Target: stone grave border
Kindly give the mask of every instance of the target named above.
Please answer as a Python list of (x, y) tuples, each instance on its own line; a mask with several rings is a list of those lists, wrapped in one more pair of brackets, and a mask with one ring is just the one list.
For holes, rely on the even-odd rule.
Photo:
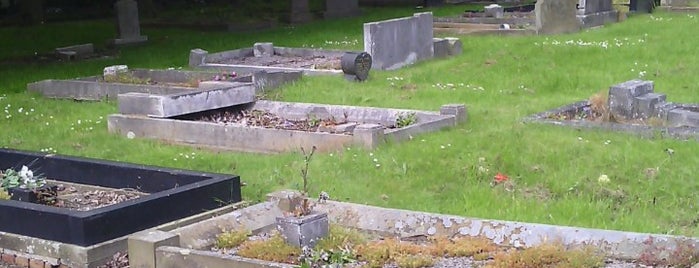
[[(645, 125), (640, 125), (624, 124), (613, 122), (594, 122), (583, 120), (557, 120), (549, 118), (551, 115), (566, 112), (572, 112), (581, 110), (586, 107), (589, 107), (589, 102), (585, 100), (566, 105), (529, 116), (523, 119), (524, 122), (542, 123), (568, 127), (575, 129), (598, 129), (619, 132), (632, 133), (644, 138), (672, 138), (686, 140), (694, 139), (699, 142), (699, 128), (689, 127), (660, 127)], [(699, 105), (683, 105), (683, 107), (693, 107), (699, 109)]]
[[(208, 148), (249, 152), (274, 153), (297, 150), (302, 147), (307, 148), (315, 146), (321, 151), (340, 150), (347, 146), (358, 145), (372, 150), (386, 140), (398, 141), (408, 139), (417, 134), (435, 131), (447, 127), (453, 126), (467, 119), (466, 108), (463, 104), (453, 104), (441, 106), (440, 112), (398, 109), (301, 103), (279, 102), (259, 100), (255, 102), (238, 106), (245, 109), (258, 109), (270, 112), (291, 120), (306, 119), (310, 116), (320, 119), (343, 118), (346, 114), (348, 121), (358, 122), (351, 131), (352, 135), (323, 132), (312, 132), (232, 125), (207, 122), (181, 120), (170, 118), (155, 118), (142, 114), (113, 114), (108, 116), (108, 131), (129, 137), (142, 137)], [(417, 123), (401, 128), (385, 129), (381, 124), (394, 124), (398, 115), (415, 113)], [(189, 99), (180, 98), (180, 107), (197, 106), (197, 104), (185, 104)], [(189, 114), (188, 110), (180, 110), (178, 114)], [(126, 95), (121, 95), (120, 104), (126, 100)]]
[[(101, 82), (102, 76), (91, 76), (67, 80), (61, 80), (49, 79), (27, 84), (27, 90), (31, 92), (37, 92), (49, 98), (98, 101), (105, 99), (116, 99), (119, 94), (131, 92), (137, 92), (162, 95), (167, 94), (192, 92), (198, 90), (198, 88), (182, 86), (115, 83)], [(232, 79), (227, 79), (218, 84), (225, 87), (226, 82), (235, 83), (253, 83), (257, 94), (277, 87), (282, 84), (300, 79), (300, 72), (286, 71), (258, 71), (244, 76), (238, 76)], [(199, 79), (209, 79), (222, 73), (211, 72), (172, 70), (142, 69), (133, 69), (129, 71), (137, 78), (148, 78), (158, 82), (186, 83)]]
[[(150, 191), (151, 195), (117, 204), (88, 211), (79, 211), (11, 200), (0, 200), (0, 209), (2, 213), (16, 215), (11, 219), (0, 220), (0, 251), (3, 255), (1, 262), (32, 259), (36, 263), (41, 263), (55, 266), (62, 265), (70, 267), (95, 267), (107, 261), (117, 252), (126, 250), (126, 236), (141, 230), (151, 228), (165, 229), (173, 228), (233, 209), (229, 203), (240, 202), (240, 180), (238, 176), (232, 175), (198, 172), (86, 158), (3, 149), (0, 152), (0, 159), (3, 163), (15, 165), (31, 163), (32, 168), (51, 174), (60, 180), (81, 183), (95, 176), (103, 178), (103, 181), (94, 181), (97, 185), (127, 188), (134, 188), (142, 186), (144, 190)], [(204, 194), (213, 198), (210, 200), (200, 200), (181, 207), (181, 211), (162, 217), (149, 211), (163, 203), (180, 204), (188, 199)], [(136, 221), (132, 217), (142, 217), (144, 212), (152, 216)], [(115, 178), (131, 174), (130, 179), (123, 181)], [(121, 219), (120, 223), (115, 225), (115, 219)], [(86, 174), (83, 170), (92, 170)], [(146, 177), (151, 181), (142, 181)], [(174, 188), (170, 185), (179, 185)]]
[[(522, 18), (498, 18), (484, 17), (480, 18), (476, 17), (471, 18), (463, 17), (434, 17), (434, 33), (474, 35), (491, 35), (514, 36), (536, 35), (536, 29), (534, 29), (534, 19)], [(516, 25), (528, 24), (532, 25), (527, 28), (519, 28), (501, 29), (499, 26), (503, 24)]]
[[(286, 67), (264, 66), (237, 64), (224, 64), (215, 62), (226, 59), (234, 59), (248, 57), (254, 57), (254, 47), (247, 47), (238, 49), (212, 53), (202, 49), (197, 48), (190, 51), (189, 60), (189, 67), (208, 70), (217, 70), (234, 71), (242, 75), (253, 73), (259, 71), (288, 71), (301, 72), (305, 75), (339, 75), (343, 74), (343, 70), (298, 68)], [(295, 48), (274, 46), (273, 51), (274, 55), (300, 57), (318, 56), (335, 57), (341, 58), (345, 52), (362, 53), (358, 51), (299, 48)]]
[[(316, 210), (321, 213), (327, 213), (331, 222), (337, 223), (345, 227), (396, 235), (401, 237), (442, 235), (449, 236), (456, 234), (467, 236), (488, 238), (498, 245), (525, 248), (535, 246), (548, 241), (560, 241), (564, 246), (592, 245), (601, 249), (609, 257), (622, 260), (636, 260), (650, 250), (661, 256), (667, 256), (681, 245), (699, 246), (699, 239), (688, 237), (563, 226), (472, 218), (450, 215), (384, 208), (343, 202), (328, 201), (316, 205)], [(144, 231), (128, 237), (130, 263), (135, 266), (164, 268), (175, 267), (236, 267), (240, 266), (261, 268), (274, 267), (297, 267), (291, 265), (221, 254), (208, 250), (214, 243), (217, 235), (226, 230), (234, 230), (242, 228), (253, 231), (266, 230), (275, 224), (275, 217), (284, 215), (283, 207), (288, 206), (288, 197), (294, 195), (293, 191), (280, 191), (268, 195), (267, 201), (199, 222), (168, 231)], [(649, 241), (654, 243), (649, 246), (643, 245)]]

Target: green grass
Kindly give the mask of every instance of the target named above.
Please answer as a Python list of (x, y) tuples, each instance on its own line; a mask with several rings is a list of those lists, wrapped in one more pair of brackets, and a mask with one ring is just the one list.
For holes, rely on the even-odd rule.
[[(448, 103), (468, 104), (469, 118), (467, 123), (435, 133), (417, 136), (411, 141), (386, 144), (371, 152), (354, 147), (331, 153), (317, 154), (310, 166), (311, 193), (327, 191), (333, 199), (389, 207), (486, 218), (658, 233), (699, 236), (697, 212), (699, 183), (696, 177), (699, 162), (697, 142), (666, 139), (644, 139), (627, 134), (590, 130), (581, 131), (552, 126), (520, 123), (521, 117), (586, 98), (615, 84), (638, 77), (639, 71), (646, 71), (645, 78), (655, 81), (656, 91), (668, 94), (669, 102), (699, 103), (699, 59), (695, 50), (699, 39), (693, 30), (699, 26), (699, 18), (683, 14), (658, 12), (652, 15), (634, 16), (624, 22), (599, 29), (561, 36), (501, 37), (462, 37), (465, 53), (452, 59), (426, 61), (404, 69), (388, 72), (372, 71), (369, 82), (352, 84), (338, 77), (307, 77), (278, 91), (278, 99), (289, 101), (432, 110)], [(122, 49), (118, 58), (71, 63), (35, 64), (15, 61), (19, 57), (48, 52), (54, 47), (83, 42), (101, 43), (114, 33), (108, 21), (50, 24), (33, 27), (0, 29), (0, 36), (18, 36), (0, 43), (0, 146), (37, 151), (50, 148), (58, 153), (187, 169), (238, 174), (247, 185), (243, 189), (244, 199), (260, 202), (268, 192), (284, 188), (300, 188), (299, 171), (303, 162), (300, 152), (275, 155), (216, 152), (140, 139), (131, 140), (107, 133), (105, 117), (118, 111), (114, 102), (81, 102), (47, 99), (25, 92), (26, 83), (44, 79), (69, 78), (99, 74), (105, 65), (126, 64), (133, 68), (160, 68), (186, 66), (189, 50), (198, 47), (214, 52), (248, 46), (257, 41), (270, 41), (283, 46), (309, 46), (342, 49), (361, 49), (363, 22), (412, 14), (414, 10), (407, 8), (366, 9), (362, 18), (337, 20), (249, 33), (201, 32), (184, 30), (142, 29), (151, 40), (144, 46)], [(496, 172), (507, 174), (515, 184), (513, 193), (489, 185)], [(609, 43), (607, 50), (598, 45), (582, 46), (565, 44), (568, 40)], [(477, 173), (480, 157), (486, 158), (488, 173)], [(441, 15), (454, 14), (459, 9), (450, 7), (435, 11)], [(643, 171), (658, 167), (657, 177), (648, 178)], [(611, 182), (602, 185), (596, 181), (601, 174), (607, 174)], [(326, 41), (359, 40), (339, 45), (327, 45)], [(438, 84), (455, 84), (454, 89), (439, 89)], [(670, 158), (665, 152), (667, 147), (676, 153)]]

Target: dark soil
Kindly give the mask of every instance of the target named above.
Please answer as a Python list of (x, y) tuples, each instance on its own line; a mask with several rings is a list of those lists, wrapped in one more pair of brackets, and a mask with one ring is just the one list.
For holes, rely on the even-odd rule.
[(564, 121), (573, 120), (599, 121), (602, 121), (602, 114), (593, 111), (589, 105), (578, 108), (574, 110), (564, 111), (562, 112), (549, 114), (546, 119), (560, 120)]
[(43, 193), (40, 197), (40, 203), (47, 205), (81, 211), (86, 211), (98, 208), (116, 204), (129, 200), (136, 199), (147, 194), (134, 189), (116, 189), (68, 183), (57, 181), (52, 181), (48, 184), (57, 185), (57, 196), (53, 196)]
[(340, 70), (341, 66), (340, 62), (342, 58), (338, 57), (315, 56), (309, 57), (291, 57), (276, 55), (271, 56), (238, 58), (234, 59), (226, 59), (216, 62), (222, 64), (231, 64), (244, 65), (261, 66), (280, 67), (314, 69), (321, 69)]

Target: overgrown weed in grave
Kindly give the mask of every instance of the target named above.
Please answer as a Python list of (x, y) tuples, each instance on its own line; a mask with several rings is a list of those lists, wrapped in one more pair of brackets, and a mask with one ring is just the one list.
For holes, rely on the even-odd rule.
[(109, 83), (113, 83), (136, 84), (142, 84), (144, 85), (151, 84), (151, 79), (149, 78), (141, 78), (137, 77), (131, 72), (122, 72), (114, 75), (111, 75), (103, 77), (103, 81)]
[(217, 236), (216, 241), (216, 247), (222, 249), (227, 249), (234, 248), (240, 246), (244, 242), (248, 240), (248, 238), (251, 234), (250, 230), (240, 229), (236, 229), (238, 230), (225, 231)]
[(409, 126), (417, 123), (418, 121), (417, 116), (415, 112), (404, 112), (406, 113), (400, 112), (402, 113), (399, 113), (396, 119), (395, 126), (397, 128), (401, 128)]
[(602, 121), (606, 122), (610, 120), (610, 114), (608, 104), (608, 95), (604, 92), (599, 92), (594, 94), (589, 98), (588, 102), (590, 106), (591, 111), (594, 117), (598, 118)]
[(566, 249), (561, 243), (546, 243), (537, 246), (520, 250), (512, 249), (506, 252), (495, 254), (493, 263), (489, 264), (488, 267), (493, 268), (518, 268), (543, 267), (589, 268), (604, 267), (604, 256), (600, 254), (592, 246), (575, 249)]
[(299, 258), (301, 255), (301, 249), (290, 245), (286, 243), (281, 235), (277, 232), (274, 232), (270, 238), (257, 240), (247, 240), (240, 245), (236, 254), (243, 257), (284, 263), (299, 264)]

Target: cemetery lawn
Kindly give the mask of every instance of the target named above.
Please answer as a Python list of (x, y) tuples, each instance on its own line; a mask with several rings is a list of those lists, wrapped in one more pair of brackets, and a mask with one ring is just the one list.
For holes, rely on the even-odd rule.
[[(521, 123), (524, 116), (585, 99), (598, 92), (605, 92), (611, 85), (640, 77), (655, 81), (656, 92), (666, 93), (671, 102), (699, 103), (699, 57), (697, 53), (699, 17), (695, 15), (658, 12), (652, 15), (633, 16), (625, 22), (571, 35), (518, 37), (462, 37), (464, 53), (452, 59), (427, 61), (400, 70), (388, 72), (372, 71), (366, 83), (350, 83), (338, 77), (306, 77), (265, 97), (274, 100), (429, 110), (437, 110), (445, 103), (466, 103), (470, 116), (466, 123), (440, 132), (417, 136), (410, 141), (386, 144), (371, 152), (354, 147), (330, 153), (317, 153), (310, 165), (309, 175), (313, 196), (324, 190), (335, 200), (379, 206), (485, 218), (644, 232), (699, 236), (699, 179), (699, 142), (668, 139), (644, 139), (628, 134), (589, 130), (581, 131), (554, 126)], [(190, 48), (202, 48), (213, 52), (251, 46), (254, 42), (269, 41), (281, 46), (362, 49), (362, 22), (409, 15), (415, 10), (403, 8), (367, 9), (362, 18), (337, 20), (244, 33), (234, 33), (148, 28), (141, 29), (150, 39), (146, 45), (122, 49), (118, 57), (66, 63), (33, 63), (32, 55), (49, 53), (56, 47), (93, 41), (98, 47), (115, 34), (111, 20), (56, 23), (23, 28), (0, 28), (0, 46), (0, 147), (28, 150), (240, 175), (244, 183), (243, 198), (254, 203), (264, 199), (265, 193), (284, 188), (300, 189), (301, 152), (270, 155), (210, 151), (140, 139), (129, 139), (107, 133), (106, 117), (117, 112), (116, 101), (86, 102), (48, 99), (25, 92), (27, 83), (45, 79), (63, 79), (100, 74), (105, 66), (124, 63), (133, 68), (186, 68)], [(498, 172), (508, 176), (508, 187), (490, 185)], [(464, 9), (449, 7), (436, 10), (436, 15), (455, 14)], [(597, 180), (605, 174), (609, 182)]]

